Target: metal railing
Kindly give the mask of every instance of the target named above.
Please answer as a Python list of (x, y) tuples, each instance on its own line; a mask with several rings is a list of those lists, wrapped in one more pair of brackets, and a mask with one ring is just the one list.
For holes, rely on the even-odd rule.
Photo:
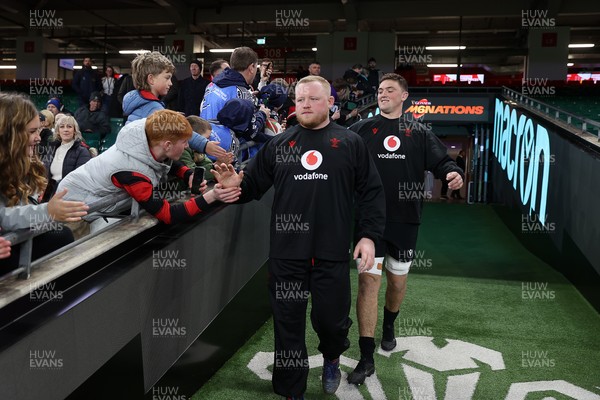
[[(28, 229), (22, 229), (17, 231), (9, 232), (1, 236), (11, 242), (11, 247), (21, 243), (20, 249), (19, 262), (18, 267), (14, 270), (0, 278), (0, 280), (8, 276), (13, 276), (17, 274), (20, 279), (27, 279), (31, 276), (32, 264), (32, 244), (35, 237), (55, 229), (52, 224), (45, 224), (40, 227), (32, 226)], [(118, 194), (105, 197), (89, 204), (88, 214), (85, 219), (97, 217), (100, 218), (109, 216), (112, 218), (119, 218), (132, 217), (136, 222), (139, 217), (140, 211), (139, 204), (124, 192)], [(102, 213), (99, 211), (113, 205), (128, 199), (132, 199), (131, 212), (129, 216)], [(81, 239), (62, 247), (51, 253), (36, 260), (35, 263), (38, 264), (59, 253), (92, 238), (101, 232), (101, 231), (88, 235)]]
[(532, 111), (540, 113), (550, 119), (567, 124), (566, 128), (571, 132), (579, 135), (585, 133), (596, 136), (600, 142), (600, 122), (588, 119), (560, 109), (554, 106), (545, 103), (522, 94), (504, 86), (501, 91), (504, 96), (517, 102), (523, 107)]

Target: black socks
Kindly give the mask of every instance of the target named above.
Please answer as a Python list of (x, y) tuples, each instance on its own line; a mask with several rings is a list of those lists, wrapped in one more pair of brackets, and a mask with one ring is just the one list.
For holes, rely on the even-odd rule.
[(368, 337), (361, 336), (359, 339), (359, 346), (361, 354), (361, 359), (364, 359), (373, 363), (374, 361), (373, 357), (375, 348), (375, 341), (373, 337)]
[(385, 306), (384, 308), (383, 332), (382, 336), (384, 340), (388, 341), (392, 341), (395, 337), (394, 327), (394, 323), (400, 311), (394, 312), (390, 312)]

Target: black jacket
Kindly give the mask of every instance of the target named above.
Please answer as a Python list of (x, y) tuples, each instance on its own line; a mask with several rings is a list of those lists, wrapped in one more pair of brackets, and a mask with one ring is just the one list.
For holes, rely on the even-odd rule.
[(92, 93), (96, 91), (101, 91), (102, 89), (101, 77), (97, 73), (96, 71), (91, 68), (83, 67), (82, 69), (76, 72), (73, 78), (72, 83), (72, 87), (78, 95), (80, 100), (80, 104), (87, 104)]
[(179, 104), (179, 111), (183, 112), (187, 116), (191, 115), (198, 116), (200, 115), (200, 106), (204, 97), (206, 88), (210, 82), (202, 77), (201, 76), (196, 79), (189, 77), (181, 81), (180, 84), (178, 100)]
[[(91, 159), (91, 156), (87, 146), (77, 139), (72, 146), (67, 152), (63, 161), (62, 170), (62, 178)], [(52, 163), (57, 149), (61, 144), (60, 140), (49, 143), (49, 154), (44, 159), (44, 164), (46, 168), (48, 180), (48, 186), (43, 197), (43, 201), (48, 201), (54, 194), (58, 185), (58, 182), (52, 179), (52, 175), (50, 169)]]
[(431, 171), (437, 179), (445, 179), (446, 174), (453, 171), (458, 172), (464, 178), (464, 173), (447, 154), (447, 149), (437, 136), (423, 124), (415, 121), (407, 121), (403, 115), (400, 119), (389, 119), (379, 115), (359, 122), (349, 128), (360, 135), (366, 144), (372, 156), (384, 186), (386, 201), (386, 212), (388, 221), (404, 223), (420, 223), (423, 200), (430, 198), (425, 191), (424, 182), (424, 174), (426, 170)]
[(295, 126), (276, 136), (264, 146), (250, 162), (244, 173), (240, 203), (258, 199), (273, 185), (275, 191), (271, 220), (270, 258), (283, 259), (307, 259), (314, 258), (333, 261), (349, 261), (354, 199), (361, 214), (357, 224), (358, 237), (368, 237), (376, 242), (382, 236), (385, 223), (385, 204), (382, 184), (374, 164), (364, 143), (359, 136), (335, 124), (331, 123), (324, 128), (317, 130), (309, 130), (299, 126)]
[(81, 132), (85, 132), (89, 130), (95, 133), (99, 133), (103, 136), (111, 132), (111, 127), (110, 122), (107, 116), (99, 109), (93, 112), (89, 111), (89, 106), (84, 105), (76, 111), (74, 116), (77, 121)]

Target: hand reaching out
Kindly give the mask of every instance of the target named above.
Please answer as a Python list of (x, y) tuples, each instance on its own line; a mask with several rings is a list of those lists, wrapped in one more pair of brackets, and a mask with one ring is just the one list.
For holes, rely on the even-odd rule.
[(210, 155), (216, 158), (223, 157), (228, 153), (221, 147), (219, 145), (220, 142), (216, 142), (210, 141), (206, 144), (205, 153)]
[(227, 164), (231, 164), (233, 161), (234, 157), (233, 153), (229, 152), (222, 157), (218, 157), (215, 163), (218, 164), (223, 164), (221, 163)]
[(48, 213), (53, 220), (64, 222), (73, 222), (80, 221), (83, 216), (87, 215), (87, 211), (89, 208), (84, 202), (63, 200), (63, 197), (67, 194), (67, 189), (63, 189), (60, 193), (56, 193), (50, 200), (48, 204)]
[(215, 194), (215, 199), (225, 203), (233, 203), (239, 199), (242, 190), (238, 187), (223, 188), (222, 184), (216, 184), (213, 190)]
[(8, 258), (10, 256), (11, 252), (11, 245), (10, 241), (2, 237), (0, 237), (0, 259)]
[(216, 181), (220, 183), (223, 188), (240, 187), (244, 175), (243, 171), (236, 173), (232, 165), (220, 164), (215, 163), (214, 167), (211, 171), (215, 177)]

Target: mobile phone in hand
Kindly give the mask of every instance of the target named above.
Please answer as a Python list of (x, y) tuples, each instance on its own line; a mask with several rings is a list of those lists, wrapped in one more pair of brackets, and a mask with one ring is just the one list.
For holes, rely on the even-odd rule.
[(194, 169), (194, 173), (192, 181), (191, 193), (194, 194), (201, 194), (200, 189), (201, 184), (204, 180), (205, 168), (203, 167), (197, 167)]

